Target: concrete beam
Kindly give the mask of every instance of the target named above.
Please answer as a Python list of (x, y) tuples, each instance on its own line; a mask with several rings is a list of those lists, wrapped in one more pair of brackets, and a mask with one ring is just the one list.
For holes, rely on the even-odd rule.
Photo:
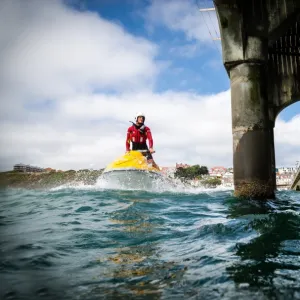
[(243, 22), (242, 13), (237, 1), (236, 0), (226, 1), (215, 1), (216, 12), (218, 18), (222, 43), (223, 61), (225, 66), (228, 72), (231, 65), (237, 64), (244, 60), (244, 51)]
[(270, 44), (276, 40), (285, 33), (287, 29), (293, 25), (299, 18), (300, 12), (300, 0), (266, 0), (268, 15), (268, 20), (269, 24), (268, 29), (269, 42)]
[[(254, 0), (250, 1), (238, 0), (214, 0), (215, 7), (218, 8), (216, 13), (221, 13), (219, 21), (222, 23), (221, 17), (222, 18), (230, 15), (230, 10), (235, 14), (237, 10), (244, 16), (243, 29), (252, 35), (251, 30), (261, 32), (261, 35), (267, 36), (270, 43), (276, 40), (283, 35), (286, 30), (299, 19), (300, 11), (300, 0)], [(254, 22), (253, 22), (255, 18), (256, 25)], [(221, 12), (222, 9), (225, 13)], [(264, 26), (266, 23), (267, 27)]]
[(257, 10), (256, 1), (224, 0), (216, 0), (215, 3), (216, 10), (219, 23), (221, 37), (222, 41), (223, 61), (228, 72), (231, 67), (246, 61), (251, 62), (261, 62), (266, 61), (267, 53), (267, 47), (266, 49), (268, 30), (268, 25), (266, 7), (261, 4)]
[(271, 72), (269, 72), (270, 76), (269, 83), (269, 98), (271, 102), (269, 106), (270, 112), (270, 120), (275, 121), (280, 112), (289, 106), (299, 101), (300, 101), (299, 80), (296, 76), (279, 76), (275, 79), (271, 77)]
[[(268, 92), (270, 101), (269, 103), (270, 119), (274, 122), (277, 116), (283, 109), (300, 100), (300, 23), (295, 22), (285, 33), (285, 35), (276, 40), (273, 44), (271, 48), (269, 46), (268, 65)], [(294, 54), (294, 55), (281, 54), (288, 52)]]

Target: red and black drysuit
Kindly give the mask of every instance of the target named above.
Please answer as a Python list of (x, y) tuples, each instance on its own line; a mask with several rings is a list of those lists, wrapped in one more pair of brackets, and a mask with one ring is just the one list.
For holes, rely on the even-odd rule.
[[(149, 144), (149, 148), (153, 148), (153, 140), (150, 128), (144, 125), (139, 126), (133, 123), (133, 125), (129, 127), (127, 131), (126, 146), (126, 151), (130, 151), (130, 141), (132, 144), (132, 150), (148, 150), (148, 147), (146, 142), (148, 138)], [(149, 151), (147, 154), (147, 159), (153, 159), (151, 154)]]

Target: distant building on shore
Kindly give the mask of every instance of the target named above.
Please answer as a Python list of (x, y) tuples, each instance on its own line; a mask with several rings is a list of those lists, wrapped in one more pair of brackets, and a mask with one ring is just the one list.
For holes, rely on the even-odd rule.
[(279, 174), (285, 174), (296, 173), (297, 171), (297, 167), (278, 167), (280, 168), (276, 168), (276, 173)]
[(222, 184), (225, 186), (232, 186), (233, 184), (233, 172), (229, 171), (228, 172), (228, 168), (227, 171), (222, 175), (221, 180)]
[(215, 166), (217, 167), (212, 167), (209, 171), (209, 175), (213, 177), (221, 177), (226, 173), (227, 169), (225, 167), (221, 166)]
[(56, 169), (54, 169), (49, 167), (45, 169), (44, 170), (44, 171), (49, 173), (50, 172), (56, 172)]
[(174, 177), (174, 173), (176, 172), (176, 167), (161, 167), (161, 170), (162, 174), (172, 177)]
[(179, 168), (187, 168), (191, 166), (187, 164), (177, 163), (176, 164), (176, 169)]
[(44, 172), (44, 169), (39, 167), (28, 165), (23, 164), (19, 163), (20, 164), (15, 164), (13, 168), (14, 171), (23, 172)]

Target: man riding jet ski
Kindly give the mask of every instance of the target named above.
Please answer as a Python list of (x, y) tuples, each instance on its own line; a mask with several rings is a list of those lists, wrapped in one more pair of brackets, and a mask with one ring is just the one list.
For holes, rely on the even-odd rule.
[[(111, 183), (116, 183), (123, 186), (137, 188), (135, 187), (147, 188), (161, 184), (155, 180), (158, 179), (162, 179), (162, 174), (160, 168), (154, 161), (152, 155), (155, 151), (153, 149), (153, 141), (150, 128), (144, 125), (145, 117), (144, 113), (137, 113), (135, 117), (135, 123), (128, 128), (126, 140), (126, 153), (109, 164), (103, 171), (102, 178), (106, 179)], [(147, 139), (149, 142), (149, 150), (147, 144)], [(132, 143), (132, 149), (130, 149), (130, 143)]]
[[(133, 125), (129, 127), (127, 131), (126, 144), (126, 152), (130, 151), (130, 141), (132, 144), (132, 150), (136, 151), (137, 150), (142, 150), (147, 159), (148, 164), (153, 164), (151, 165), (155, 168), (159, 168), (158, 167), (154, 161), (152, 155), (155, 151), (153, 149), (153, 140), (150, 128), (146, 126), (145, 127), (144, 121), (145, 123), (145, 115), (141, 112), (140, 112), (136, 114), (135, 119), (136, 123), (131, 122)], [(149, 150), (147, 144), (147, 142), (146, 144), (148, 138), (149, 144)]]

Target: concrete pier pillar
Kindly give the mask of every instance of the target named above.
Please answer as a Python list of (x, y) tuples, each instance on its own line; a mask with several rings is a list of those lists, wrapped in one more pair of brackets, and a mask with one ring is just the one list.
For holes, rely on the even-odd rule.
[(274, 124), (278, 113), (284, 108), (300, 99), (300, 65), (299, 52), (294, 41), (298, 40), (299, 32), (300, 0), (271, 1), (253, 0), (249, 1), (243, 0), (214, 0), (221, 36), (223, 62), (231, 81), (232, 115), (234, 180), (235, 194), (239, 196), (266, 199), (275, 197), (276, 181), (274, 138)]
[(235, 195), (239, 197), (252, 197), (258, 199), (274, 198), (274, 180), (273, 176), (274, 160), (274, 150), (270, 152), (270, 145), (273, 145), (272, 130), (269, 125), (267, 88), (265, 64), (258, 62), (244, 61), (230, 69), (232, 112), (233, 150), (234, 179), (235, 191)]

